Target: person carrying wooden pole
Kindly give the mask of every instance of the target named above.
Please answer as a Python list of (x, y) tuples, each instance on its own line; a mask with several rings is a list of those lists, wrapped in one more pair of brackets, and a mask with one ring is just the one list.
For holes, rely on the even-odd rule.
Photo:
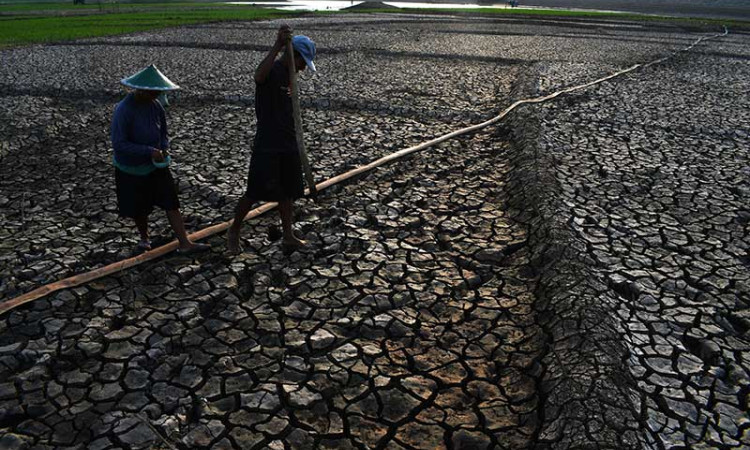
[[(237, 204), (234, 218), (227, 235), (227, 250), (232, 254), (241, 253), (240, 234), (242, 223), (255, 201), (265, 201), (278, 202), (282, 226), (284, 250), (294, 250), (306, 244), (293, 233), (293, 201), (303, 196), (303, 167), (307, 170), (310, 192), (314, 195), (315, 189), (305, 156), (301, 156), (301, 139), (302, 131), (295, 126), (295, 116), (292, 87), (293, 75), (307, 68), (315, 72), (313, 60), (317, 51), (314, 42), (306, 36), (293, 36), (290, 26), (284, 25), (279, 28), (274, 45), (256, 69), (254, 79), (256, 84), (255, 99), (255, 109), (257, 120), (257, 127), (249, 169), (246, 191)], [(293, 54), (285, 53), (280, 59), (275, 58), (286, 47), (286, 53), (293, 49)]]

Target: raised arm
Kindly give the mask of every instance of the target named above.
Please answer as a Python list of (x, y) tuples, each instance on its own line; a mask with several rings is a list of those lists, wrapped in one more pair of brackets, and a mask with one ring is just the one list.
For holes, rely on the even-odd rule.
[(266, 56), (256, 69), (254, 76), (255, 82), (258, 84), (263, 84), (266, 80), (274, 63), (275, 59), (278, 54), (285, 46), (288, 40), (291, 39), (292, 31), (288, 25), (282, 25), (278, 31), (276, 40), (272, 48), (271, 48)]

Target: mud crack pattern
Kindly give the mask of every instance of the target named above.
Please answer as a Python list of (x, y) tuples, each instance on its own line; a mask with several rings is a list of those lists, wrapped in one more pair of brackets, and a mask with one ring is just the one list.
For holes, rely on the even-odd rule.
[[(298, 230), (311, 244), (307, 250), (286, 255), (267, 235), (275, 216), (247, 223), (243, 232), (244, 255), (233, 258), (223, 256), (224, 236), (210, 239), (216, 250), (195, 259), (173, 256), (45, 298), (0, 317), (0, 448), (295, 448), (481, 449), (486, 448), (747, 448), (748, 371), (747, 110), (747, 37), (738, 33), (679, 57), (547, 105), (521, 107), (506, 124), (454, 140), (324, 192), (319, 203), (297, 202)], [(0, 297), (11, 298), (37, 285), (126, 257), (134, 244), (132, 227), (116, 217), (107, 131), (113, 104), (122, 96), (110, 71), (126, 74), (152, 61), (187, 89), (173, 97), (169, 113), (177, 180), (190, 229), (228, 219), (244, 184), (254, 126), (250, 69), (259, 62), (278, 22), (214, 24), (0, 52), (0, 165)], [(579, 21), (369, 15), (293, 19), (296, 30), (314, 36), (320, 47), (320, 76), (302, 79), (305, 133), (317, 179), (324, 179), (384, 155), (494, 115), (517, 99), (547, 93), (666, 55), (695, 41), (696, 33), (670, 25), (595, 20)], [(155, 233), (163, 243), (170, 235), (165, 220), (155, 213)]]

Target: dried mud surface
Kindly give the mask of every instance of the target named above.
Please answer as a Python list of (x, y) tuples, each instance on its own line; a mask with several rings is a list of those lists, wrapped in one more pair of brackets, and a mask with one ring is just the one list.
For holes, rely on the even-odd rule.
[[(311, 243), (306, 250), (286, 255), (266, 232), (278, 219), (272, 214), (244, 225), (242, 256), (225, 256), (223, 234), (208, 240), (215, 249), (195, 258), (172, 256), (31, 303), (0, 317), (0, 448), (458, 448), (663, 448), (748, 446), (748, 362), (748, 168), (747, 36), (730, 34), (668, 61), (547, 104), (519, 108), (505, 123), (451, 141), (323, 192), (318, 202), (297, 201), (297, 231)], [(152, 62), (185, 89), (170, 98), (169, 122), (182, 208), (191, 230), (227, 220), (244, 188), (254, 129), (252, 73), (279, 23), (259, 22), (199, 26), (0, 52), (0, 276), (0, 298), (9, 299), (39, 285), (129, 256), (135, 243), (133, 226), (116, 215), (108, 126), (113, 106), (123, 94), (116, 80)], [(682, 49), (704, 34), (668, 26), (622, 22), (493, 20), (412, 15), (362, 16), (291, 20), (296, 30), (312, 36), (319, 45), (318, 73), (301, 81), (306, 142), (318, 180), (494, 115), (517, 99), (547, 93)], [(164, 216), (157, 210), (151, 220), (160, 243), (172, 239)]]

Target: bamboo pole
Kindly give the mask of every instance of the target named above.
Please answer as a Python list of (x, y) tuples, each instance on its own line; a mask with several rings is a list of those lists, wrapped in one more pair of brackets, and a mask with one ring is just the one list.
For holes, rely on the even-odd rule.
[[(628, 68), (590, 82), (560, 90), (546, 96), (516, 101), (497, 116), (484, 122), (455, 131), (426, 142), (398, 151), (367, 164), (326, 180), (317, 185), (309, 184), (317, 192), (403, 157), (454, 137), (472, 132), (500, 121), (516, 108), (524, 104), (533, 104), (545, 102), (564, 94), (581, 90), (633, 71), (641, 67), (647, 67), (668, 59), (680, 52), (687, 51), (704, 40), (727, 35), (728, 31), (725, 26), (724, 34), (700, 38), (688, 47), (648, 63), (634, 65)], [(0, 315), (22, 305), (60, 290), (81, 285), (102, 277), (114, 274), (131, 267), (156, 259), (169, 253), (178, 247), (178, 241), (173, 241), (168, 244), (134, 257), (42, 286), (27, 293), (0, 303)], [(205, 228), (189, 235), (190, 240), (199, 240), (222, 232), (229, 228), (232, 220)], [(255, 218), (276, 207), (278, 203), (266, 203), (249, 212), (243, 220)]]
[(294, 56), (293, 45), (291, 39), (287, 42), (286, 49), (289, 74), (289, 79), (291, 91), (292, 103), (297, 145), (300, 156), (302, 167), (308, 188), (308, 192), (313, 198), (317, 198), (317, 190), (311, 170), (304, 142), (301, 116), (299, 98), (299, 92), (297, 80), (297, 74)]
[[(5, 313), (17, 307), (63, 289), (75, 287), (106, 276), (112, 275), (127, 269), (161, 257), (177, 249), (180, 244), (176, 240), (157, 248), (118, 262), (42, 286), (18, 297), (0, 303), (0, 315)], [(230, 227), (232, 221), (228, 221), (202, 229), (188, 236), (193, 241), (202, 239), (224, 231)], [(259, 216), (276, 207), (278, 203), (265, 203), (247, 214), (245, 220)]]

